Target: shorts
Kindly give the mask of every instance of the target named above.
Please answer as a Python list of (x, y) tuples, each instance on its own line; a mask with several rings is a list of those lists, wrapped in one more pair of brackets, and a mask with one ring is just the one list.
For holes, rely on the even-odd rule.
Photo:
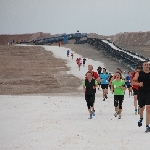
[(133, 89), (133, 93), (134, 95), (138, 95), (138, 90), (134, 88)]
[(93, 105), (95, 101), (95, 94), (91, 94), (93, 95), (85, 95), (85, 97), (87, 104), (88, 109), (91, 109), (89, 108), (93, 107)]
[(146, 105), (150, 105), (150, 91), (138, 91), (138, 104), (140, 108), (141, 108)]
[(127, 85), (127, 88), (133, 87), (131, 85)]
[(108, 84), (101, 84), (101, 88), (104, 89), (108, 89)]
[(95, 92), (94, 94), (88, 95), (85, 94), (85, 98), (86, 102), (93, 101), (91, 102), (95, 103)]
[(114, 106), (117, 107), (118, 105), (119, 102), (119, 109), (122, 109), (122, 104), (124, 99), (124, 95), (114, 95)]

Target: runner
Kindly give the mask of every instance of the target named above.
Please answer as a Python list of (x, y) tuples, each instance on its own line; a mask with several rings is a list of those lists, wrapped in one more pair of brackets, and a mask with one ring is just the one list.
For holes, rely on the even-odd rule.
[(100, 76), (101, 83), (101, 87), (103, 92), (103, 101), (105, 101), (105, 97), (107, 100), (108, 96), (107, 98), (108, 90), (108, 83), (109, 75), (110, 74), (106, 73), (106, 68), (103, 68), (103, 73), (102, 73), (98, 76)]
[(70, 51), (68, 49), (67, 51), (67, 57), (69, 57), (69, 55)]
[(85, 93), (85, 99), (87, 103), (88, 110), (90, 114), (90, 118), (88, 119), (92, 119), (92, 115), (95, 116), (94, 106), (95, 96), (97, 84), (97, 82), (94, 78), (93, 80), (92, 75), (93, 75), (89, 70), (86, 74), (86, 78), (84, 82), (83, 83), (83, 90)]
[(130, 92), (132, 97), (132, 92), (131, 79), (132, 76), (130, 71), (129, 70), (128, 74), (125, 79), (126, 82), (125, 82), (129, 92), (129, 98), (130, 96)]
[(72, 60), (73, 60), (74, 54), (74, 52), (71, 53)]
[(78, 60), (78, 64), (79, 70), (80, 72), (80, 68), (82, 64), (82, 59), (80, 58)]
[[(99, 66), (97, 69), (98, 74), (100, 75), (101, 73), (102, 68)], [(101, 82), (99, 82), (98, 85), (98, 91), (101, 85)]]
[[(142, 125), (143, 117), (143, 113), (146, 105), (146, 131), (144, 132), (150, 132), (150, 125), (149, 127), (150, 123), (150, 66), (148, 62), (146, 61), (144, 62), (143, 63), (143, 71), (138, 72), (136, 73), (134, 78), (133, 79), (133, 84), (138, 85), (139, 85), (138, 94), (138, 101), (140, 109), (140, 120), (138, 122), (138, 126), (141, 127)], [(137, 81), (139, 82), (136, 82)]]
[(58, 43), (58, 44), (60, 48), (61, 43), (60, 40)]
[(77, 58), (76, 60), (77, 66), (79, 62), (79, 58)]
[(111, 92), (111, 80), (113, 76), (110, 72), (109, 74), (109, 78), (108, 81), (110, 90)]
[[(140, 72), (140, 67), (136, 67), (135, 71), (132, 75), (131, 80), (132, 89), (133, 89), (134, 100), (135, 114), (137, 114), (137, 106), (138, 108), (138, 115), (139, 113), (138, 100), (137, 102), (138, 98), (138, 90), (139, 86), (138, 85), (134, 85), (133, 81), (132, 81), (135, 76), (136, 72)], [(135, 82), (135, 81), (134, 80), (134, 82)], [(136, 82), (137, 82), (137, 81), (136, 80)]]
[(98, 74), (101, 74), (102, 68), (99, 66), (97, 70)]
[(86, 59), (84, 57), (83, 59), (83, 67), (85, 67), (85, 63)]
[[(125, 87), (125, 81), (121, 79), (121, 74), (120, 72), (116, 72), (116, 79), (112, 81), (112, 85), (111, 89), (113, 94), (114, 92), (114, 105), (116, 113), (114, 115), (116, 118), (118, 114), (119, 115), (118, 119), (121, 119), (122, 107), (122, 103), (124, 99), (124, 92), (126, 88)], [(119, 108), (118, 106), (119, 103)]]

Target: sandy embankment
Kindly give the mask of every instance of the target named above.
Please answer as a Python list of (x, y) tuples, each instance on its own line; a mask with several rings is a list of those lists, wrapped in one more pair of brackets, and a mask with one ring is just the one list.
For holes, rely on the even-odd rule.
[(66, 61), (61, 59), (56, 58), (54, 57), (52, 52), (44, 50), (42, 47), (28, 46), (0, 46), (0, 94), (3, 95), (8, 95), (29, 94), (51, 93), (63, 93), (78, 92), (78, 88), (81, 84), (81, 80), (76, 77), (75, 76), (70, 74), (66, 74), (66, 71), (69, 71), (69, 69), (66, 65)]

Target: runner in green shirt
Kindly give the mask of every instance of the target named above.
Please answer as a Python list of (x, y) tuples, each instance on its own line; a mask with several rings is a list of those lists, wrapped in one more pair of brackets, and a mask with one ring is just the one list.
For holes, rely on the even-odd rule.
[[(116, 113), (114, 115), (116, 118), (118, 114), (119, 115), (119, 119), (121, 119), (122, 105), (122, 103), (124, 99), (124, 92), (126, 88), (125, 85), (125, 81), (121, 79), (121, 74), (120, 72), (116, 72), (116, 79), (112, 81), (112, 85), (111, 90), (113, 94), (114, 92), (114, 105)], [(119, 107), (118, 109), (118, 105), (119, 103)]]

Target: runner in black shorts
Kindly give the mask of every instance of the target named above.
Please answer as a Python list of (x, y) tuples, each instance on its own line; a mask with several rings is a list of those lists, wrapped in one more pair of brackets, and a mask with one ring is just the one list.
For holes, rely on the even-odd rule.
[(92, 115), (95, 116), (94, 108), (95, 96), (97, 84), (97, 81), (96, 80), (92, 78), (92, 74), (89, 70), (86, 74), (86, 78), (84, 82), (83, 83), (83, 90), (85, 93), (85, 99), (87, 103), (88, 110), (90, 114), (90, 118), (88, 119), (92, 119)]
[(109, 82), (108, 84), (109, 75), (106, 71), (105, 67), (104, 69), (103, 67), (103, 73), (100, 74), (101, 82), (101, 86), (103, 93), (103, 101), (105, 101), (105, 97), (107, 100), (108, 96), (107, 98), (108, 90), (108, 86)]
[[(97, 70), (99, 76), (100, 76), (102, 68), (99, 66)], [(101, 82), (99, 82), (98, 85), (98, 91), (101, 85)]]
[[(138, 90), (139, 86), (138, 85), (134, 85), (132, 82), (132, 81), (135, 76), (136, 72), (139, 72), (140, 71), (140, 67), (136, 67), (135, 71), (132, 75), (131, 79), (131, 83), (134, 96), (134, 104), (135, 110), (135, 114), (137, 114), (137, 111), (139, 115), (138, 101)], [(138, 81), (137, 80), (137, 82), (138, 82)]]
[(144, 132), (150, 132), (150, 125), (149, 127), (150, 123), (150, 68), (149, 70), (150, 66), (149, 64), (146, 60), (144, 63), (143, 61), (143, 71), (138, 72), (136, 73), (134, 79), (133, 77), (133, 81), (137, 81), (139, 82), (134, 82), (134, 84), (139, 85), (138, 94), (138, 99), (140, 110), (140, 120), (138, 122), (138, 126), (140, 127), (142, 126), (143, 116), (143, 112), (145, 108), (146, 105), (146, 131)]
[[(131, 95), (132, 95), (132, 90), (131, 81), (131, 76), (132, 78), (131, 73), (129, 70), (128, 74), (125, 79), (127, 88), (128, 88), (129, 94), (129, 98), (130, 96)], [(131, 93), (131, 94), (130, 94), (130, 93)]]

